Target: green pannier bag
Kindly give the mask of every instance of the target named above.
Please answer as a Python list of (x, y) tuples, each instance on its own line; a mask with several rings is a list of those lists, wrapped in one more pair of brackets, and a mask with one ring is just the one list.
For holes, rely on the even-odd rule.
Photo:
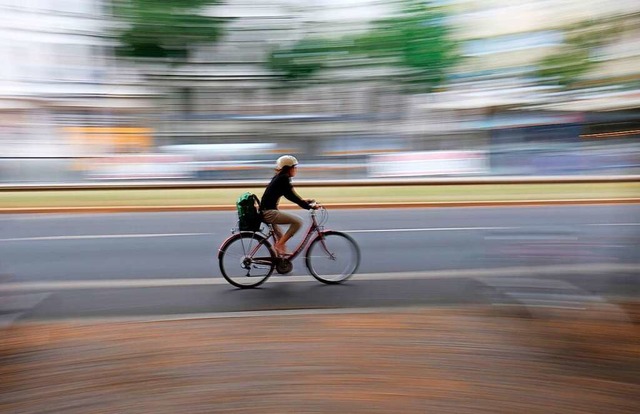
[(240, 231), (250, 231), (254, 232), (259, 231), (262, 221), (262, 217), (259, 209), (260, 203), (259, 199), (255, 194), (248, 192), (244, 192), (238, 199), (236, 203), (239, 221), (239, 227)]

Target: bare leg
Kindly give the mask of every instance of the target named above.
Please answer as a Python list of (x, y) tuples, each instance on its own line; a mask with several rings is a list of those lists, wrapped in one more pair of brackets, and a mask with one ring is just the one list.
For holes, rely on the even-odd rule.
[(272, 224), (273, 229), (276, 243), (280, 240), (283, 236), (282, 230), (279, 228), (281, 227), (276, 224)]
[(278, 240), (274, 246), (274, 249), (279, 253), (284, 255), (288, 255), (292, 253), (287, 251), (286, 242), (292, 237), (287, 234), (286, 234), (281, 237)]
[[(274, 245), (274, 249), (281, 255), (286, 255), (291, 254), (287, 251), (286, 242), (299, 230), (303, 223), (302, 219), (296, 215), (279, 211), (270, 210), (265, 214), (265, 218), (271, 223), (273, 224), (274, 230), (276, 237), (276, 242)], [(283, 235), (278, 225), (276, 224), (288, 224), (289, 226), (285, 234)]]

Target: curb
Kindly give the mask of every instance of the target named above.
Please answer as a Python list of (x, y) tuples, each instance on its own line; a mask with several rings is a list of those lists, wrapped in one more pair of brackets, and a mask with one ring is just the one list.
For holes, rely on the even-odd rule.
[[(575, 199), (541, 200), (466, 201), (438, 202), (409, 202), (387, 203), (348, 203), (326, 204), (331, 209), (372, 209), (395, 208), (436, 208), (481, 207), (515, 207), (538, 206), (583, 205), (640, 204), (640, 198), (615, 198), (613, 199)], [(0, 208), (0, 214), (47, 214), (92, 213), (123, 213), (146, 212), (187, 212), (210, 211), (236, 211), (236, 205), (202, 205), (198, 206), (114, 206), (106, 207), (102, 206), (86, 207), (46, 207)], [(282, 206), (281, 209), (296, 209), (298, 206)]]

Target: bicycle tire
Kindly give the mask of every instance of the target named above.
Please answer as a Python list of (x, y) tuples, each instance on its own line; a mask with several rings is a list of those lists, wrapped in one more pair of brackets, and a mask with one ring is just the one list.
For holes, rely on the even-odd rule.
[(310, 244), (306, 252), (305, 263), (307, 268), (312, 276), (321, 282), (328, 284), (338, 284), (343, 282), (350, 278), (357, 270), (360, 263), (360, 250), (354, 239), (348, 235), (344, 233), (336, 231), (325, 231), (316, 236)]
[(220, 270), (224, 278), (232, 285), (241, 288), (254, 288), (265, 282), (271, 275), (275, 268), (276, 254), (268, 240), (261, 234), (250, 232), (241, 232), (227, 239), (219, 249), (218, 257)]

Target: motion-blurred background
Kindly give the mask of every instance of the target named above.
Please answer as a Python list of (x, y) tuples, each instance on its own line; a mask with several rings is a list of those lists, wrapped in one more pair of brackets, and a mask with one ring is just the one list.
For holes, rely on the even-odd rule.
[(0, 0), (0, 183), (144, 179), (248, 179), (268, 176), (279, 153), (292, 153), (301, 160), (305, 178), (423, 177), (428, 176), (599, 174), (636, 174), (640, 169), (640, 46), (640, 2), (629, 0), (482, 0), (399, 1), (361, 0), (162, 0)]
[[(0, 413), (249, 412), (422, 413), (636, 413), (640, 412), (640, 248), (638, 182), (640, 167), (640, 0), (0, 0)], [(316, 187), (300, 182), (301, 194), (329, 205), (331, 227), (352, 235), (363, 255), (352, 283), (326, 287), (308, 276), (301, 259), (289, 275), (272, 277), (260, 290), (235, 290), (220, 275), (216, 251), (238, 222), (233, 204), (242, 191), (263, 191), (243, 180), (269, 180), (277, 157), (288, 152), (300, 160), (299, 180), (345, 179), (344, 186)], [(469, 185), (414, 185), (410, 177), (499, 177)], [(111, 185), (127, 181), (182, 180), (156, 185)], [(488, 203), (484, 208), (418, 208), (449, 203), (468, 206)], [(390, 186), (365, 186), (365, 178), (389, 178)], [(242, 180), (201, 185), (194, 180)], [(558, 180), (559, 175), (585, 176), (583, 180)], [(550, 176), (525, 181), (512, 176)], [(289, 247), (304, 239), (300, 231)]]

